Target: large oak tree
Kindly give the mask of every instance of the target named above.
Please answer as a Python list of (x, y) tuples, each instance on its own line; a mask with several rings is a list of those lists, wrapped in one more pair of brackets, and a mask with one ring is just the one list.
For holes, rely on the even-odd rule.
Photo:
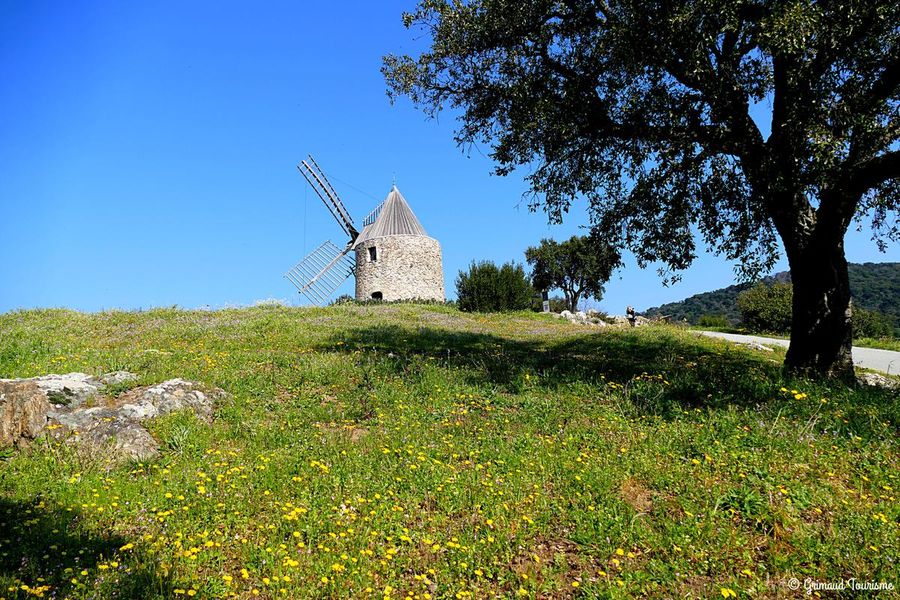
[(403, 15), (407, 27), (424, 29), (429, 47), (417, 57), (386, 55), (383, 68), (391, 98), (404, 95), (433, 116), (446, 106), (459, 112), (458, 143), (488, 143), (501, 175), (526, 166), (535, 207), (543, 207), (553, 219), (560, 220), (574, 198), (587, 198), (595, 234), (632, 251), (642, 266), (659, 260), (670, 273), (686, 268), (695, 257), (697, 239), (738, 264), (739, 275), (748, 279), (770, 268), (779, 255), (779, 237), (789, 262), (794, 287), (791, 343), (786, 362), (791, 369), (852, 378), (850, 293), (843, 240), (854, 220), (868, 219), (880, 245), (897, 240), (900, 197), (900, 1), (739, 0), (422, 0), (414, 12)]

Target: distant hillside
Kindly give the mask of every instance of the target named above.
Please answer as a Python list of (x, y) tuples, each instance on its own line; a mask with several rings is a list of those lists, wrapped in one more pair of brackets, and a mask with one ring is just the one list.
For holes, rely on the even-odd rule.
[[(866, 263), (849, 265), (850, 283), (855, 305), (870, 310), (876, 310), (890, 316), (894, 321), (896, 327), (900, 327), (900, 263)], [(671, 315), (674, 320), (686, 319), (689, 323), (695, 323), (703, 315), (724, 315), (731, 324), (737, 325), (741, 319), (736, 302), (738, 294), (753, 284), (740, 284), (705, 293), (697, 294), (679, 302), (670, 303), (648, 309), (643, 314), (648, 316)], [(776, 281), (790, 282), (790, 274), (785, 271), (763, 279), (767, 284)]]

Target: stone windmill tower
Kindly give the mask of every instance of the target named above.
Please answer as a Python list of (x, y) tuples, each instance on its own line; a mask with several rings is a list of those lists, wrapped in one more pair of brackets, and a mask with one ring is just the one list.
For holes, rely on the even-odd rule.
[(309, 301), (319, 305), (326, 304), (336, 289), (352, 274), (356, 277), (355, 296), (357, 300), (393, 300), (416, 299), (441, 301), (445, 300), (441, 250), (439, 242), (428, 235), (395, 185), (386, 199), (363, 220), (363, 230), (359, 231), (334, 189), (312, 157), (302, 161), (298, 168), (350, 239), (342, 250), (330, 240), (326, 241), (290, 270), (285, 275)]
[(394, 186), (378, 210), (377, 216), (371, 224), (365, 226), (354, 244), (355, 254), (356, 299), (382, 299), (386, 300), (413, 299), (444, 300), (444, 289), (441, 248), (438, 240), (429, 237), (398, 188)]

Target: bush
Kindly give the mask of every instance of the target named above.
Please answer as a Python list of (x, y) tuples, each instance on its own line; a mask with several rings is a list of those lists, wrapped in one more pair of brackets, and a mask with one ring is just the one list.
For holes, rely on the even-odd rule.
[(717, 327), (724, 328), (729, 327), (730, 324), (725, 316), (720, 314), (705, 314), (700, 316), (697, 322), (697, 325), (705, 327)]
[(892, 324), (888, 317), (882, 313), (854, 307), (852, 313), (853, 336), (860, 339), (864, 337), (873, 338), (890, 337), (893, 332)]
[(792, 285), (788, 283), (775, 283), (771, 285), (759, 284), (739, 294), (737, 302), (741, 315), (742, 324), (750, 330), (759, 332), (784, 333), (790, 332), (792, 309)]
[(467, 272), (459, 271), (456, 281), (459, 310), (471, 312), (502, 312), (529, 309), (532, 305), (532, 298), (535, 292), (521, 265), (513, 263), (507, 263), (498, 268), (494, 263), (486, 261), (477, 264), (473, 262)]

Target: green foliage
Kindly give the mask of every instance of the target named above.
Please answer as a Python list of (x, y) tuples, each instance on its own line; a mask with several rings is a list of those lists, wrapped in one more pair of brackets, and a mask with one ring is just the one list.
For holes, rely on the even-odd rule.
[[(849, 305), (843, 244), (847, 223), (868, 218), (881, 249), (900, 237), (900, 121), (896, 112), (900, 97), (900, 2), (765, 2), (758, 0), (619, 0), (615, 2), (526, 0), (421, 0), (403, 23), (427, 40), (418, 56), (385, 55), (382, 69), (391, 99), (403, 95), (434, 117), (448, 107), (461, 123), (455, 138), (460, 145), (490, 145), (497, 173), (505, 175), (526, 167), (530, 207), (545, 209), (551, 221), (560, 222), (575, 201), (586, 202), (593, 234), (617, 248), (629, 248), (641, 268), (655, 262), (670, 281), (695, 261), (699, 237), (709, 249), (732, 260), (740, 279), (748, 282), (774, 267), (782, 247), (793, 268), (819, 273), (797, 295), (798, 336), (831, 340), (823, 346), (798, 343), (788, 357), (790, 368), (849, 378), (846, 311)], [(762, 118), (760, 107), (772, 107)]]
[(551, 239), (543, 239), (538, 247), (529, 247), (524, 254), (532, 270), (532, 284), (539, 290), (559, 289), (564, 293), (567, 309), (574, 312), (582, 298), (592, 298), (598, 301), (602, 298), (604, 286), (616, 268), (622, 264), (618, 250), (593, 236), (574, 236), (561, 243)]
[[(738, 262), (737, 270), (748, 278), (772, 267), (778, 254), (773, 218), (798, 225), (786, 231), (785, 248), (812, 234), (819, 216), (848, 218), (847, 209), (870, 214), (879, 238), (889, 242), (899, 231), (892, 214), (900, 205), (896, 111), (900, 90), (895, 77), (900, 36), (900, 4), (894, 2), (808, 3), (714, 0), (706, 2), (629, 0), (611, 3), (576, 0), (568, 2), (485, 0), (422, 0), (403, 22), (431, 41), (418, 56), (385, 55), (382, 68), (390, 97), (406, 96), (432, 116), (449, 106), (459, 114), (458, 143), (491, 143), (498, 173), (507, 174), (527, 164), (533, 202), (559, 221), (576, 198), (586, 198), (595, 228), (614, 246), (628, 246), (642, 265), (659, 260), (675, 271), (689, 266), (696, 254), (695, 229), (713, 249)], [(771, 113), (773, 135), (766, 139), (749, 110), (767, 97), (780, 109)], [(854, 202), (817, 202), (831, 193), (852, 194)], [(787, 193), (795, 200), (781, 203), (773, 196)], [(852, 188), (840, 187), (844, 177), (854, 179)]]
[(391, 587), (393, 599), (416, 595), (451, 599), (464, 590), (474, 598), (715, 598), (728, 588), (741, 596), (765, 598), (784, 594), (772, 587), (799, 573), (834, 582), (850, 574), (862, 581), (895, 581), (900, 509), (896, 500), (900, 395), (886, 390), (825, 384), (789, 377), (765, 355), (668, 327), (589, 330), (557, 318), (525, 312), (509, 315), (464, 313), (444, 305), (344, 305), (324, 308), (264, 307), (215, 311), (156, 310), (86, 314), (61, 309), (0, 314), (0, 377), (25, 377), (54, 372), (103, 373), (116, 364), (137, 373), (143, 386), (179, 376), (222, 387), (230, 394), (207, 423), (179, 413), (148, 422), (162, 455), (149, 463), (112, 466), (63, 442), (43, 439), (0, 456), (0, 588), (8, 600), (136, 598), (366, 598)]
[[(890, 330), (886, 335), (900, 336), (900, 304), (897, 300), (900, 296), (900, 263), (875, 263), (849, 264), (849, 276), (854, 308), (854, 318), (860, 309), (877, 312), (884, 316), (890, 325)], [(669, 315), (675, 320), (686, 319), (689, 323), (698, 324), (700, 317), (706, 314), (720, 314), (725, 316), (730, 326), (734, 326), (740, 323), (741, 317), (737, 304), (737, 298), (740, 293), (750, 288), (749, 284), (740, 284), (691, 296), (681, 301), (650, 308), (644, 312), (648, 317), (665, 315)], [(790, 282), (790, 275), (786, 272), (782, 272), (762, 279), (762, 283)]]
[(892, 335), (893, 331), (891, 320), (884, 314), (874, 311), (867, 310), (862, 308), (854, 307), (852, 312), (853, 330), (854, 337), (863, 338), (877, 338), (888, 337)]
[(792, 302), (792, 286), (788, 283), (775, 283), (770, 285), (759, 284), (739, 294), (737, 300), (743, 324), (752, 331), (761, 332), (777, 333), (781, 334), (790, 332), (791, 326)]
[(729, 326), (729, 322), (725, 315), (719, 314), (703, 314), (697, 321), (697, 325), (705, 327), (713, 327), (724, 328)]
[(530, 309), (535, 292), (522, 266), (514, 263), (507, 263), (498, 268), (494, 263), (487, 261), (470, 264), (468, 272), (460, 271), (456, 279), (457, 301), (460, 310), (471, 312), (503, 312)]

